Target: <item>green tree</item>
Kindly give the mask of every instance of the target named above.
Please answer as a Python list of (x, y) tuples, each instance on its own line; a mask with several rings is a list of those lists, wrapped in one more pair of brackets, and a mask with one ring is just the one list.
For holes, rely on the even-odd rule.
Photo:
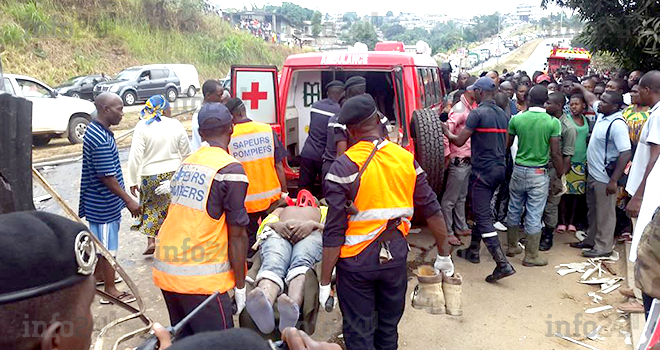
[(348, 23), (351, 24), (358, 20), (358, 16), (356, 12), (347, 12), (346, 14), (345, 12), (342, 18), (343, 21)]
[(322, 28), (321, 25), (322, 16), (321, 12), (317, 11), (313, 13), (313, 16), (311, 21), (312, 23), (312, 36), (314, 37), (318, 37), (320, 33)]
[(660, 69), (660, 17), (660, 7), (657, 0), (622, 0), (618, 1), (606, 0), (594, 0), (590, 1), (576, 0), (543, 0), (542, 7), (553, 3), (563, 7), (569, 8), (578, 14), (584, 25), (579, 39), (593, 52), (610, 52), (624, 68), (633, 69)]
[(344, 38), (350, 45), (354, 45), (356, 42), (360, 42), (366, 44), (370, 49), (374, 49), (375, 45), (378, 40), (376, 32), (374, 27), (371, 23), (364, 21), (357, 21), (352, 25), (347, 34)]
[(272, 12), (283, 15), (284, 16), (291, 21), (292, 24), (299, 26), (305, 21), (311, 21), (314, 14), (314, 11), (310, 9), (302, 7), (296, 4), (289, 2), (283, 2), (281, 6), (266, 5), (262, 9), (263, 11)]
[(396, 24), (394, 25), (388, 26), (384, 28), (382, 28), (384, 37), (389, 40), (394, 40), (395, 37), (404, 33), (405, 33), (406, 29), (402, 26), (400, 24)]
[(548, 31), (548, 33), (550, 29), (552, 24), (550, 19), (548, 17), (544, 17), (540, 19), (539, 24), (541, 28), (542, 31)]
[(394, 15), (392, 11), (387, 11), (386, 16), (387, 17), (393, 17)]

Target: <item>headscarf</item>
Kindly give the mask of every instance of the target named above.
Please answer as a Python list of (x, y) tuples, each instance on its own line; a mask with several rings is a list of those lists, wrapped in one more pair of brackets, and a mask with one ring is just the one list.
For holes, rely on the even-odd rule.
[(143, 110), (141, 112), (142, 118), (140, 119), (145, 119), (147, 125), (155, 121), (160, 121), (161, 117), (165, 110), (171, 106), (168, 101), (163, 95), (154, 95), (148, 99)]

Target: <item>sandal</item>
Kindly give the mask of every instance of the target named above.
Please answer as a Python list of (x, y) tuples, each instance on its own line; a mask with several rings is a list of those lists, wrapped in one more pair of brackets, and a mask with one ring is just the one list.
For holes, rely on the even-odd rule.
[(451, 235), (447, 237), (448, 241), (448, 243), (452, 246), (461, 246), (462, 244), (461, 240), (456, 236), (455, 235)]
[(556, 228), (556, 232), (560, 234), (562, 234), (566, 232), (566, 225), (558, 225)]
[(577, 229), (574, 225), (570, 224), (572, 225), (568, 225), (568, 231), (573, 234), (578, 231), (577, 230)]
[[(123, 282), (123, 280), (121, 276), (117, 276), (114, 281), (116, 285), (117, 284)], [(102, 280), (97, 280), (96, 282), (96, 286), (102, 286), (104, 285), (104, 281)]]
[[(119, 300), (125, 303), (131, 303), (137, 300), (134, 296), (127, 292), (123, 292), (116, 298)], [(99, 303), (105, 305), (109, 304), (113, 304), (113, 302), (102, 298)]]

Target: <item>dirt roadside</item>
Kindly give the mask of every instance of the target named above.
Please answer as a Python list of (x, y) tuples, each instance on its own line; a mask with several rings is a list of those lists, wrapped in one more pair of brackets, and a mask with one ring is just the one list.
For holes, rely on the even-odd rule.
[(504, 60), (500, 60), (499, 64), (497, 64), (485, 67), (483, 69), (479, 69), (479, 71), (486, 71), (495, 70), (501, 73), (505, 68), (509, 71), (514, 71), (518, 66), (526, 61), (532, 54), (543, 40), (544, 39), (537, 39), (532, 41), (525, 43), (514, 52), (505, 59)]
[[(558, 235), (556, 245), (548, 255), (550, 262), (547, 267), (529, 268), (521, 266), (522, 255), (510, 259), (518, 273), (496, 284), (488, 284), (483, 280), (495, 266), (486, 249), (482, 247), (480, 264), (476, 265), (455, 257), (456, 270), (464, 277), (463, 292), (464, 315), (459, 317), (443, 315), (433, 315), (410, 307), (410, 295), (417, 283), (410, 273), (406, 309), (399, 326), (399, 345), (400, 349), (427, 350), (431, 344), (433, 349), (489, 350), (494, 349), (536, 349), (540, 350), (577, 349), (581, 348), (553, 336), (556, 331), (590, 344), (602, 350), (613, 349), (629, 349), (620, 330), (629, 331), (628, 320), (612, 310), (596, 314), (584, 314), (585, 309), (605, 305), (614, 305), (627, 301), (616, 291), (609, 294), (601, 294), (604, 299), (600, 304), (594, 304), (586, 294), (599, 288), (578, 283), (581, 273), (574, 273), (563, 277), (558, 275), (554, 266), (563, 263), (582, 262), (587, 260), (579, 256), (579, 251), (568, 247), (567, 243), (575, 239), (569, 235)], [(156, 321), (167, 324), (169, 320), (161, 292), (154, 286), (151, 277), (152, 258), (141, 256), (147, 240), (138, 233), (128, 229), (133, 220), (124, 215), (120, 237), (119, 261), (136, 283), (147, 306), (147, 315)], [(409, 235), (412, 250), (409, 256), (409, 271), (421, 264), (432, 264), (435, 254), (432, 235), (425, 228), (421, 233)], [(321, 312), (313, 338), (324, 341), (341, 339), (341, 316), (337, 307), (332, 313)], [(116, 307), (100, 305), (97, 297), (92, 307), (96, 320), (94, 330), (96, 335), (105, 324), (126, 313)], [(139, 327), (140, 322), (131, 321), (112, 330), (106, 343), (107, 349), (110, 340)], [(598, 341), (584, 340), (584, 335), (598, 326), (604, 326), (600, 333), (603, 339)], [(620, 260), (613, 268), (620, 275), (625, 273), (624, 262)], [(139, 345), (139, 339), (135, 339), (119, 347)], [(120, 284), (120, 289), (126, 288), (124, 284)]]

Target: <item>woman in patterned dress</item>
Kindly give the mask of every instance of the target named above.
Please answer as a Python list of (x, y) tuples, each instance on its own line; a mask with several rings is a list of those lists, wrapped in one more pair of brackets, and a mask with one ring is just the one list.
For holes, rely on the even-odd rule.
[(154, 254), (155, 246), (155, 238), (166, 216), (171, 199), (169, 181), (182, 162), (191, 152), (188, 136), (183, 126), (178, 120), (171, 118), (171, 109), (167, 99), (160, 95), (154, 95), (147, 102), (142, 112), (142, 120), (138, 122), (134, 131), (128, 164), (128, 181), (130, 185), (131, 193), (135, 196), (139, 193), (142, 215), (131, 229), (139, 231), (148, 237), (148, 243), (144, 255)]
[(577, 231), (574, 220), (575, 213), (581, 202), (586, 204), (586, 161), (587, 141), (589, 134), (589, 128), (588, 119), (583, 115), (587, 107), (587, 103), (581, 94), (574, 94), (569, 101), (569, 105), (572, 117), (571, 120), (576, 127), (577, 133), (574, 155), (571, 158), (571, 168), (566, 175), (567, 191), (562, 197), (560, 204), (559, 221), (556, 231), (561, 234), (567, 230), (573, 233)]

